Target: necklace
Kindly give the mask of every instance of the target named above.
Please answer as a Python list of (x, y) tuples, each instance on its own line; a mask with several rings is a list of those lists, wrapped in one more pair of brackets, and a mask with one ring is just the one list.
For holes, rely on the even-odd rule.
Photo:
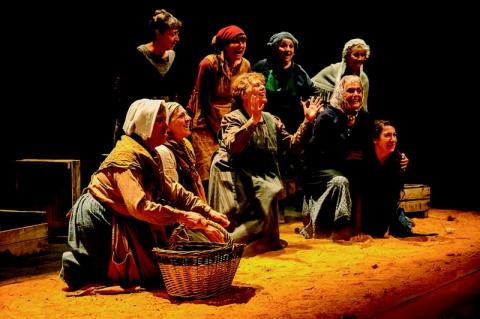
[(347, 114), (347, 125), (348, 127), (352, 127), (354, 125), (356, 118), (358, 115), (358, 113), (357, 113), (353, 115)]
[(358, 114), (354, 114), (356, 115), (347, 115), (347, 118), (349, 122), (354, 121), (356, 118)]

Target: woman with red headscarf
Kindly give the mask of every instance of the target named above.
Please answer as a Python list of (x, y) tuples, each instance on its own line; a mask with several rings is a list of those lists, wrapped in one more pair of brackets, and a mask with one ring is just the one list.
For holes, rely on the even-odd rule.
[(193, 119), (192, 124), (192, 143), (197, 159), (197, 168), (206, 190), (208, 185), (209, 173), (212, 155), (218, 148), (217, 135), (222, 117), (231, 111), (232, 103), (231, 84), (238, 76), (251, 70), (250, 62), (243, 57), (246, 49), (246, 42), (247, 38), (244, 31), (236, 25), (230, 25), (219, 30), (211, 42), (216, 52), (208, 55), (199, 63), (199, 69), (194, 89), (187, 107), (191, 113)]

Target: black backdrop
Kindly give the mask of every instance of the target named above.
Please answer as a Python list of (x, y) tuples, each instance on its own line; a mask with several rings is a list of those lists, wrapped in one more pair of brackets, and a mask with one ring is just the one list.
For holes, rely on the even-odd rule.
[(313, 3), (309, 1), (293, 1), (287, 6), (259, 1), (191, 3), (179, 1), (130, 1), (112, 4), (85, 2), (19, 4), (17, 8), (1, 10), (10, 16), (9, 22), (3, 22), (4, 42), (4, 80), (7, 84), (3, 101), (5, 133), (3, 137), (2, 167), (7, 173), (3, 184), (12, 182), (11, 160), (24, 157), (57, 158), (81, 158), (84, 184), (99, 162), (100, 154), (110, 151), (113, 129), (110, 98), (112, 79), (117, 69), (121, 54), (129, 47), (146, 41), (144, 30), (146, 20), (155, 8), (166, 8), (184, 23), (176, 57), (189, 89), (193, 86), (199, 60), (210, 51), (209, 45), (211, 38), (218, 29), (229, 24), (237, 24), (246, 31), (248, 38), (246, 57), (253, 63), (264, 57), (266, 43), (271, 34), (281, 31), (290, 31), (301, 42), (295, 59), (312, 76), (328, 64), (340, 61), (342, 48), (346, 41), (355, 37), (363, 38), (371, 46), (372, 54), (365, 67), (370, 80), (369, 108), (375, 115), (393, 120), (398, 126), (400, 144), (411, 160), (408, 175), (409, 183), (427, 183), (432, 185), (432, 206), (441, 208), (480, 209), (478, 199), (480, 174), (476, 159), (479, 143), (475, 114), (480, 105), (476, 97), (479, 90), (476, 83), (479, 55), (473, 50), (476, 20), (471, 9), (458, 4), (419, 9), (414, 3), (388, 2), (375, 8), (366, 2)]

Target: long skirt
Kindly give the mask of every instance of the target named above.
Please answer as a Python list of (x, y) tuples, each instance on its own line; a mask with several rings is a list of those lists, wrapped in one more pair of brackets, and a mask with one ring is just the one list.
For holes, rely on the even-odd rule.
[[(156, 242), (152, 228), (150, 224), (134, 219), (119, 215), (106, 207), (89, 194), (85, 193), (78, 199), (73, 208), (69, 223), (68, 236), (68, 244), (72, 250), (62, 253), (62, 267), (60, 275), (71, 288), (75, 289), (91, 283), (118, 284), (125, 287), (130, 287), (136, 285), (141, 285), (145, 287), (155, 287), (162, 284), (161, 275), (152, 250)], [(112, 237), (112, 228), (114, 232)]]
[(352, 203), (348, 179), (335, 170), (326, 170), (324, 175), (325, 181), (324, 185), (319, 187), (323, 190), (319, 192), (309, 192), (305, 194), (302, 213), (305, 225), (299, 232), (306, 238), (325, 238), (329, 237), (334, 229), (335, 224), (341, 222), (343, 223), (351, 221)]
[(277, 197), (283, 188), (281, 181), (276, 175), (267, 173), (251, 175), (251, 172), (238, 168), (234, 169), (230, 164), (228, 155), (224, 150), (220, 149), (214, 155), (210, 172), (210, 179), (208, 195), (210, 205), (219, 212), (226, 213), (231, 223), (228, 229), (232, 234), (233, 241), (247, 244), (259, 239), (270, 242), (274, 245), (278, 245), (279, 237), (278, 217), (279, 209)]

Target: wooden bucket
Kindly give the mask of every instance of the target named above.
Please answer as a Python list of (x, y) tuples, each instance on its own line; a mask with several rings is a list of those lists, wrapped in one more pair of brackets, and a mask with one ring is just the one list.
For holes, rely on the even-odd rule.
[(424, 217), (428, 217), (428, 211), (430, 208), (430, 197), (431, 191), (429, 185), (421, 184), (404, 184), (404, 192), (401, 193), (400, 202), (400, 206), (404, 209), (406, 214), (413, 213)]

